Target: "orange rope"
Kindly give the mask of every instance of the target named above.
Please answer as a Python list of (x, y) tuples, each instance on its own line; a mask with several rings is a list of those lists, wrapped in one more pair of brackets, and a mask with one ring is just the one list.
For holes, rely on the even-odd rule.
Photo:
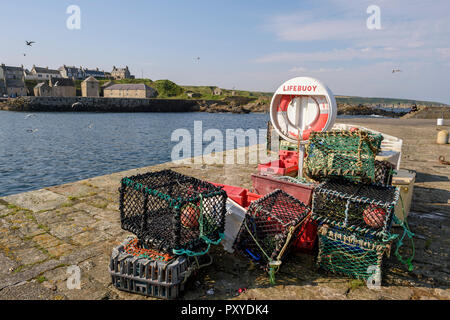
[(134, 239), (133, 239), (127, 244), (124, 247), (125, 252), (126, 252), (135, 256), (141, 256), (154, 259), (154, 260), (169, 261), (173, 259), (173, 257), (167, 254), (158, 252), (154, 250), (140, 247), (138, 244), (138, 239), (136, 238)]

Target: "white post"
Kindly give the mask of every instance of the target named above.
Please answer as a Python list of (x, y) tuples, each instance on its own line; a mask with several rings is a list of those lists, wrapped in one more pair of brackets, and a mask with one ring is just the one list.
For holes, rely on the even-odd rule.
[[(295, 99), (299, 102), (296, 106), (297, 111), (296, 114), (297, 118), (296, 119), (296, 125), (299, 129), (299, 136), (300, 142), (298, 146), (298, 175), (297, 175), (299, 179), (303, 177), (303, 170), (304, 154), (304, 150), (305, 152), (304, 146), (300, 132), (304, 131), (306, 127), (307, 121), (306, 117), (307, 113), (308, 104), (309, 96), (304, 96)], [(301, 120), (301, 123), (298, 121)]]

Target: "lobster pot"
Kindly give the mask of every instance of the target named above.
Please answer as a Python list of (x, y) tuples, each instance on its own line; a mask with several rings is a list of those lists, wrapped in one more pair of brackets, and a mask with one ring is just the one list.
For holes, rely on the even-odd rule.
[(392, 180), (393, 178), (395, 165), (390, 162), (386, 161), (380, 161), (376, 160), (375, 163), (375, 184), (379, 184), (381, 185), (388, 186), (392, 185)]
[(392, 223), (394, 208), (399, 198), (399, 191), (396, 187), (388, 186), (356, 184), (336, 181), (328, 181), (315, 188), (313, 195), (312, 218), (320, 223), (326, 223), (333, 226), (345, 228), (352, 231), (356, 231), (365, 234), (371, 234), (375, 236), (380, 236), (389, 233)]
[(375, 160), (376, 154), (379, 153), (383, 136), (380, 134), (373, 134), (366, 131), (357, 130), (355, 131), (340, 131), (312, 132), (306, 147), (306, 157), (304, 165), (304, 174), (308, 177), (317, 181), (323, 181), (332, 178), (342, 179), (355, 182), (376, 183)]
[(374, 280), (378, 279), (380, 284), (383, 259), (385, 255), (389, 257), (390, 253), (391, 243), (373, 240), (347, 231), (334, 229), (323, 226), (318, 230), (319, 245), (319, 249), (317, 261), (317, 266), (321, 269), (333, 273), (342, 275), (353, 278), (367, 280), (370, 276)]
[(275, 190), (275, 191), (255, 201), (251, 204), (245, 217), (234, 244), (235, 250), (241, 254), (248, 257), (265, 268), (268, 266), (271, 261), (281, 261), (285, 255), (291, 242), (291, 239), (295, 239), (297, 233), (310, 210), (305, 204), (281, 190)]
[(225, 205), (227, 197), (226, 192), (220, 188), (206, 182), (168, 170), (152, 172), (122, 179), (120, 191), (120, 212), (122, 228), (136, 234), (141, 242), (159, 251), (181, 254), (190, 252), (205, 252), (211, 243), (217, 243), (221, 240), (224, 230)]
[(122, 244), (113, 249), (110, 261), (109, 270), (113, 284), (117, 289), (148, 296), (167, 299), (173, 299), (178, 297), (184, 288), (184, 284), (190, 274), (190, 267), (193, 265), (186, 256), (169, 257), (163, 253), (159, 254), (155, 251), (140, 247), (137, 243), (137, 239), (127, 238)]

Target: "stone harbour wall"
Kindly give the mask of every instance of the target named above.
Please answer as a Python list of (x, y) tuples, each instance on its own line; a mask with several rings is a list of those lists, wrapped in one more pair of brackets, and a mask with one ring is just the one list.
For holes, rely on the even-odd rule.
[(8, 99), (0, 103), (0, 110), (35, 112), (41, 111), (50, 112), (143, 112), (188, 112), (199, 111), (199, 107), (198, 102), (193, 100), (171, 99), (126, 98), (83, 97), (20, 97), (22, 98)]

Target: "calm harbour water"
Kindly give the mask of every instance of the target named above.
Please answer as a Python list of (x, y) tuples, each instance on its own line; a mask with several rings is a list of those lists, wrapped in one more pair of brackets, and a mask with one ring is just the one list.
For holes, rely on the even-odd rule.
[[(31, 113), (0, 111), (0, 196), (4, 196), (71, 182), (121, 171), (158, 164), (171, 161), (172, 148), (179, 142), (171, 142), (171, 135), (174, 130), (181, 128), (189, 130), (193, 137), (194, 121), (202, 121), (203, 134), (207, 129), (219, 129), (225, 138), (226, 129), (267, 129), (268, 114), (191, 113), (50, 113), (45, 112)], [(209, 145), (210, 141), (202, 141), (203, 148)], [(340, 116), (337, 118), (353, 118), (362, 116)], [(191, 147), (192, 155), (199, 155), (194, 153), (194, 146)]]
[[(19, 193), (97, 176), (171, 161), (170, 157), (172, 149), (178, 142), (171, 142), (171, 135), (174, 130), (180, 128), (188, 129), (192, 133), (194, 129), (194, 120), (202, 120), (203, 132), (211, 127), (221, 130), (225, 136), (225, 129), (266, 129), (269, 114), (230, 114), (196, 113), (30, 113), (0, 111), (0, 196)], [(211, 142), (203, 142), (204, 147)]]

